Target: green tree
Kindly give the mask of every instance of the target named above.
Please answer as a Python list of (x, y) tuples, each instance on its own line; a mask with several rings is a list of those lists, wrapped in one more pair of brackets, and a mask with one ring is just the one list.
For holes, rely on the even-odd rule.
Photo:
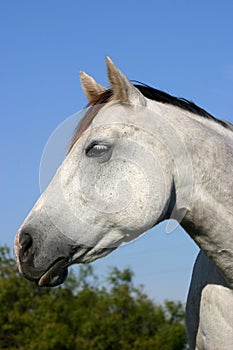
[(135, 287), (133, 283), (133, 273), (129, 268), (121, 271), (115, 267), (109, 272), (106, 283), (100, 283), (91, 265), (82, 266), (77, 274), (72, 272), (64, 285), (56, 288), (38, 288), (35, 284), (24, 279), (17, 271), (15, 261), (11, 258), (8, 247), (0, 247), (0, 349), (45, 350), (61, 349), (80, 350), (92, 349), (99, 350), (131, 349), (140, 350), (154, 349), (163, 350), (181, 350), (186, 348), (186, 341), (184, 325), (184, 309), (182, 304), (167, 300), (164, 305), (156, 305), (143, 291), (143, 287)]

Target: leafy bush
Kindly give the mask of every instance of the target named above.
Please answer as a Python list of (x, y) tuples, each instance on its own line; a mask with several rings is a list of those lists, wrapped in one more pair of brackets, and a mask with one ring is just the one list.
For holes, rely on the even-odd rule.
[(69, 278), (64, 285), (56, 288), (39, 288), (33, 283), (26, 280), (18, 273), (14, 259), (10, 257), (9, 248), (0, 246), (0, 349), (45, 350), (61, 349), (82, 350), (92, 349), (99, 350), (133, 350), (145, 350), (149, 349), (168, 350), (181, 350), (186, 348), (186, 339), (184, 323), (184, 309), (181, 303), (166, 301), (164, 305), (157, 305), (144, 294), (142, 287), (135, 287), (133, 283), (133, 273), (129, 268), (122, 271), (114, 267), (110, 272), (105, 284), (100, 285), (98, 278), (95, 274), (91, 265), (80, 267), (77, 276), (71, 271)]

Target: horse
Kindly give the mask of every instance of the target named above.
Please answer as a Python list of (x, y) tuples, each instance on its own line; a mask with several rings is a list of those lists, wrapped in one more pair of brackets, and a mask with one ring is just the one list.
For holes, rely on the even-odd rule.
[[(233, 125), (216, 118), (192, 102), (168, 94), (140, 83), (133, 84), (115, 65), (108, 56), (106, 62), (110, 88), (105, 88), (84, 72), (80, 73), (82, 88), (89, 102), (87, 111), (75, 130), (67, 155), (49, 185), (42, 194), (16, 234), (14, 248), (19, 270), (26, 278), (36, 282), (38, 286), (55, 286), (64, 282), (67, 276), (68, 267), (75, 263), (88, 263), (109, 254), (123, 243), (131, 241), (164, 220), (172, 218), (183, 227), (201, 249), (195, 264), (186, 307), (187, 331), (190, 349), (222, 350), (233, 349), (233, 236), (232, 232), (233, 220), (232, 172), (233, 168)], [(167, 230), (172, 230), (168, 223)]]

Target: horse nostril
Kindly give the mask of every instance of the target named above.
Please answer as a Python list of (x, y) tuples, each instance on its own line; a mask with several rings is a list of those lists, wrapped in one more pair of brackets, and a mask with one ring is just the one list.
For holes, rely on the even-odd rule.
[(20, 235), (19, 240), (19, 244), (21, 245), (20, 252), (20, 257), (21, 261), (25, 261), (26, 260), (30, 257), (32, 249), (32, 245), (33, 241), (31, 236), (30, 234), (26, 232), (22, 232)]

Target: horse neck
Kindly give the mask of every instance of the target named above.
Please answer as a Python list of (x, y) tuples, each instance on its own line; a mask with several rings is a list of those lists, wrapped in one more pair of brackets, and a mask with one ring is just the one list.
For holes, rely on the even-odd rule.
[[(185, 209), (186, 213), (181, 223), (182, 226), (198, 245), (220, 269), (223, 273), (230, 286), (233, 287), (233, 199), (232, 191), (233, 185), (233, 131), (227, 129), (215, 121), (189, 113), (181, 111), (177, 108), (175, 112), (167, 112), (166, 116), (173, 125), (177, 133), (184, 143), (191, 160), (192, 172), (190, 168), (190, 175), (193, 171), (192, 187), (192, 191), (189, 203), (185, 208), (183, 207), (182, 191), (178, 184), (176, 192), (177, 204), (177, 208)], [(175, 177), (175, 187), (176, 185), (176, 175)]]

